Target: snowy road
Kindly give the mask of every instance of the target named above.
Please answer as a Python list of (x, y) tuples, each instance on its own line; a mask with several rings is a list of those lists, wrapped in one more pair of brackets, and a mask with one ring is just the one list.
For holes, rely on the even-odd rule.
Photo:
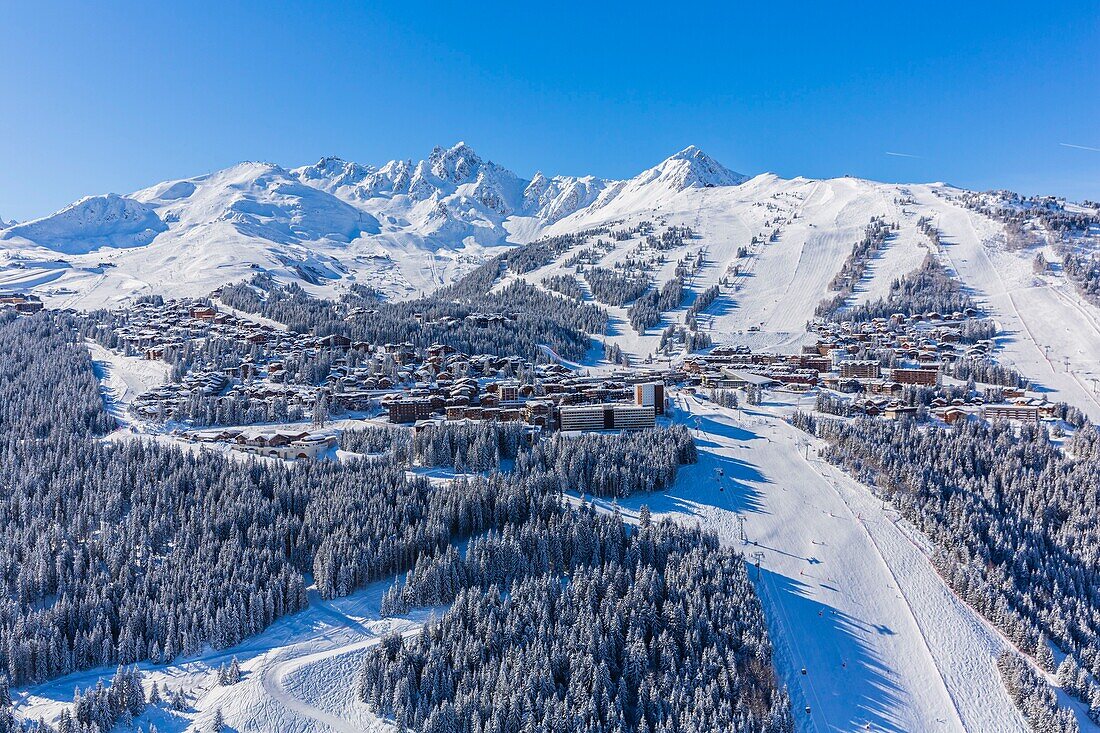
[[(363, 653), (394, 629), (407, 635), (418, 633), (423, 619), (418, 615), (413, 619), (379, 618), (378, 605), (387, 581), (373, 584), (346, 598), (323, 601), (312, 592), (308, 609), (283, 618), (258, 635), (231, 649), (210, 651), (168, 666), (140, 663), (147, 685), (153, 681), (185, 692), (190, 708), (182, 713), (158, 707), (143, 715), (139, 723), (154, 723), (162, 733), (207, 730), (215, 710), (220, 708), (231, 728), (238, 733), (348, 733), (352, 732), (389, 733), (395, 728), (374, 715), (357, 698), (357, 681)], [(114, 673), (113, 667), (81, 672), (15, 692), (15, 711), (26, 719), (53, 720), (72, 699), (74, 685), (85, 689)], [(216, 685), (216, 668), (235, 657), (239, 659), (244, 675), (242, 681), (230, 688)]]

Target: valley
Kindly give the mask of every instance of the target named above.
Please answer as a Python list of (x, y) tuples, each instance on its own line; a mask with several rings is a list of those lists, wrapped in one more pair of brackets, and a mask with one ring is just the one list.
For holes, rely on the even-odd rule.
[[(52, 216), (0, 229), (0, 285), (11, 342), (24, 348), (52, 323), (56, 350), (89, 373), (63, 378), (76, 395), (98, 395), (83, 443), (64, 450), (58, 472), (77, 472), (82, 451), (130, 476), (149, 470), (157, 494), (130, 488), (149, 531), (112, 505), (71, 510), (88, 555), (139, 576), (188, 563), (188, 543), (210, 579), (246, 550), (258, 574), (232, 580), (234, 597), (183, 590), (192, 621), (167, 601), (153, 622), (98, 607), (97, 649), (46, 656), (37, 645), (69, 644), (70, 626), (35, 616), (35, 642), (7, 655), (15, 717), (60, 726), (74, 693), (133, 664), (144, 684), (187, 699), (178, 705), (151, 703), (135, 719), (160, 731), (206, 730), (218, 715), (238, 731), (446, 730), (458, 707), (492, 697), (497, 665), (557, 693), (527, 693), (528, 714), (556, 720), (568, 710), (599, 718), (571, 685), (580, 678), (606, 695), (623, 721), (671, 720), (657, 690), (688, 710), (688, 675), (699, 647), (718, 656), (721, 619), (734, 613), (742, 636), (695, 704), (714, 725), (754, 731), (958, 731), (1095, 730), (1097, 660), (1089, 586), (1092, 538), (1066, 539), (1066, 525), (1092, 526), (1089, 507), (1069, 508), (1064, 480), (1095, 477), (1091, 421), (1100, 420), (1100, 308), (1059, 266), (1070, 237), (1042, 228), (1038, 205), (1020, 215), (1032, 243), (1016, 248), (1003, 220), (973, 208), (969, 193), (945, 184), (886, 184), (846, 177), (826, 180), (737, 175), (692, 146), (631, 179), (519, 177), (459, 144), (420, 160), (366, 166), (329, 158), (300, 169), (253, 163), (120, 196), (90, 197)], [(962, 435), (1054, 462), (1030, 467), (1037, 484), (987, 486), (992, 468), (941, 481), (942, 508), (917, 487), (932, 469), (859, 432), (905, 436)], [(626, 610), (666, 571), (679, 584), (652, 597), (654, 615), (684, 599), (699, 646), (644, 632), (645, 613), (596, 643), (607, 657), (593, 673), (562, 617), (607, 629), (606, 606), (585, 617), (584, 588), (603, 588)], [(954, 516), (980, 525), (990, 503), (1000, 503), (1004, 537), (1022, 525), (1019, 556), (1053, 547), (1064, 563), (1020, 568), (983, 544), (946, 543)], [(231, 465), (253, 473), (269, 536), (242, 541), (238, 534), (255, 520), (217, 481), (238, 490)], [(164, 513), (172, 475), (212, 475), (182, 520)], [(541, 629), (488, 641), (480, 664), (432, 666), (467, 653), (476, 626)], [(1100, 211), (1091, 208), (1071, 244), (1090, 258), (1100, 249)], [(1056, 589), (1031, 598), (982, 595), (1008, 577)], [(568, 666), (538, 671), (539, 645), (575, 644)], [(1004, 659), (1017, 660), (1036, 681), (1024, 690), (1005, 681)], [(22, 583), (40, 602), (61, 592), (50, 574)], [(655, 674), (634, 694), (625, 680), (646, 653)], [(388, 528), (356, 526), (385, 494)], [(129, 566), (109, 551), (103, 537), (138, 547)], [(488, 727), (521, 702), (478, 707)], [(219, 685), (218, 668), (237, 658), (242, 681)], [(706, 562), (727, 571), (720, 588), (699, 578)], [(416, 675), (426, 691), (417, 703), (400, 676)], [(255, 600), (268, 581), (277, 576), (279, 599)], [(218, 512), (240, 513), (229, 528), (215, 521)], [(953, 449), (929, 442), (929, 461)], [(157, 580), (183, 589), (178, 572)], [(685, 620), (662, 621), (683, 637)], [(562, 614), (540, 618), (542, 600)], [(198, 621), (199, 597), (214, 616)], [(400, 528), (399, 548), (381, 539)], [(546, 549), (559, 532), (566, 548)]]

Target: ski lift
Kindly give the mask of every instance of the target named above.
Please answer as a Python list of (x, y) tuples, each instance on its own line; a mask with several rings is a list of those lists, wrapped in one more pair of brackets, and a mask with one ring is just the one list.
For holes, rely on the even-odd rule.
[(805, 709), (806, 714), (809, 715), (811, 712), (811, 708), (808, 704)]
[(806, 674), (807, 676), (807, 670), (804, 666), (801, 670), (801, 674), (805, 676)]

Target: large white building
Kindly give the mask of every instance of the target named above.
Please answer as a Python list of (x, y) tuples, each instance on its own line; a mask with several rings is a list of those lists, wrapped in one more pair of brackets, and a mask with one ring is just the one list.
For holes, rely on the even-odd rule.
[(560, 426), (563, 431), (621, 430), (632, 430), (648, 428), (655, 426), (655, 411), (653, 406), (645, 406), (615, 403), (591, 405), (564, 406), (559, 409)]
[(649, 382), (645, 383), (640, 383), (635, 385), (635, 404), (639, 406), (653, 407), (655, 414), (664, 414), (665, 410), (665, 385), (661, 382)]

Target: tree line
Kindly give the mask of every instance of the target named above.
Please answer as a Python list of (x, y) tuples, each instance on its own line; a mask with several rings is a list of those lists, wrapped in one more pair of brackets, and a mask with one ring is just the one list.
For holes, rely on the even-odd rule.
[(1056, 645), (1085, 673), (1068, 691), (1088, 703), (1100, 699), (1100, 521), (1100, 431), (1086, 421), (1063, 446), (1052, 441), (1043, 426), (1014, 427), (1007, 423), (961, 422), (947, 429), (927, 429), (914, 421), (893, 422), (863, 419), (845, 422), (799, 414), (795, 423), (828, 441), (824, 456), (882, 492), (937, 547), (933, 562), (954, 591), (1004, 632), (1014, 643), (1053, 674), (1054, 660), (1048, 642)]

